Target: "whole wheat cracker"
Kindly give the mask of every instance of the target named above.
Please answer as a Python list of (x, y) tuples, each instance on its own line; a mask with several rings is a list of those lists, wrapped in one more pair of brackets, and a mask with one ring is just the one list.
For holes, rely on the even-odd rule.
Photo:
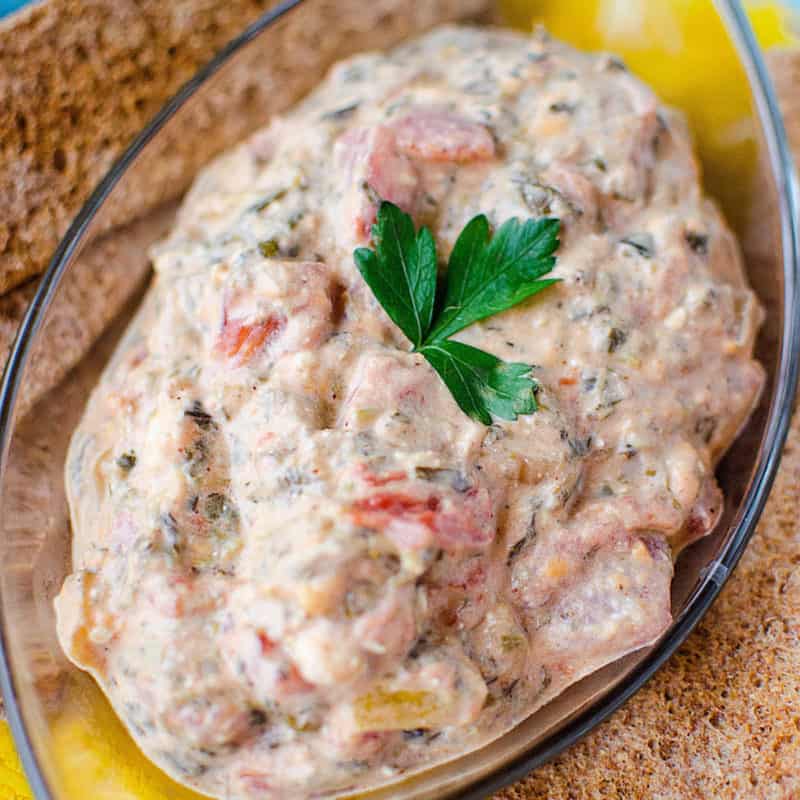
[[(0, 23), (0, 218), (0, 295), (40, 272), (85, 199), (124, 148), (181, 85), (220, 48), (276, 2), (266, 0), (44, 0)], [(215, 114), (213, 98), (197, 106), (183, 121), (188, 125), (213, 127), (206, 136), (162, 138), (161, 159), (153, 159), (150, 179), (118, 202), (104, 220), (108, 228), (180, 194), (202, 164), (261, 124), (269, 113), (285, 108), (318, 80), (320, 67), (351, 51), (383, 46), (442, 21), (472, 16), (487, 6), (486, 0), (427, 0), (423, 3), (382, 0), (336, 2), (321, 0), (310, 13), (291, 12), (269, 60), (279, 81), (259, 81), (248, 69), (229, 77), (226, 89), (237, 97), (226, 116)]]

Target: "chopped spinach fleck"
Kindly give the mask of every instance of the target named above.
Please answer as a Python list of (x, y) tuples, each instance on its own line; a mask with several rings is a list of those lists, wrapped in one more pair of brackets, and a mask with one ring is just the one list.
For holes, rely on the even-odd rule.
[(582, 438), (572, 438), (568, 437), (567, 440), (571, 453), (576, 457), (583, 457), (588, 454), (592, 446), (592, 436), (590, 435), (584, 439)]
[(257, 212), (263, 211), (274, 202), (282, 199), (288, 194), (288, 189), (283, 188), (273, 192), (252, 206), (250, 210)]
[(167, 512), (160, 515), (160, 529), (163, 537), (162, 541), (164, 550), (177, 555), (180, 551), (180, 536), (177, 522), (172, 513)]
[(503, 634), (501, 637), (501, 649), (505, 652), (511, 652), (521, 647), (525, 641), (521, 635), (509, 634)]
[(218, 519), (224, 512), (227, 502), (225, 496), (219, 493), (210, 493), (206, 499), (205, 504), (205, 512), (209, 519), (214, 520)]
[(515, 679), (501, 690), (504, 697), (508, 698), (512, 696), (516, 687), (519, 683), (519, 679)]
[(578, 217), (583, 216), (583, 210), (561, 192), (554, 186), (542, 184), (534, 178), (520, 173), (512, 178), (512, 182), (517, 186), (522, 198), (529, 210), (539, 215), (547, 215), (553, 212), (553, 206), (556, 201), (570, 213)]
[(525, 535), (512, 546), (509, 550), (506, 563), (510, 566), (514, 559), (530, 544), (535, 540), (537, 534), (536, 527), (536, 512), (534, 511), (531, 516)]
[(359, 108), (360, 102), (355, 102), (345, 106), (326, 112), (322, 115), (322, 119), (326, 121), (342, 121), (350, 117)]
[(305, 216), (305, 211), (296, 211), (288, 218), (287, 223), (290, 230), (293, 230)]
[(606, 66), (607, 70), (612, 71), (628, 72), (626, 64), (618, 57), (614, 56), (608, 56), (606, 62)]
[(435, 483), (441, 483), (449, 486), (461, 493), (467, 491), (471, 486), (470, 482), (463, 473), (455, 469), (423, 467), (415, 468), (415, 473), (417, 477), (423, 480)]
[(195, 478), (199, 477), (205, 468), (208, 457), (208, 447), (204, 437), (199, 437), (184, 449), (184, 455), (187, 465), (186, 469), (190, 477)]
[(635, 457), (638, 453), (638, 451), (634, 445), (630, 443), (625, 443), (623, 450), (623, 455), (628, 459)]
[(129, 472), (136, 465), (137, 457), (133, 451), (129, 451), (119, 456), (116, 460), (116, 463), (119, 468), (125, 472)]
[(706, 255), (708, 252), (708, 237), (709, 236), (692, 231), (687, 231), (685, 235), (685, 239), (692, 251), (699, 255)]
[(648, 233), (636, 233), (624, 238), (620, 240), (621, 244), (626, 245), (634, 249), (640, 255), (644, 258), (651, 259), (655, 252), (655, 242), (653, 236)]
[(210, 430), (213, 424), (213, 419), (209, 413), (205, 411), (200, 401), (194, 401), (191, 407), (184, 412), (184, 416), (190, 417), (201, 430)]
[(613, 353), (627, 341), (628, 335), (624, 330), (616, 327), (612, 327), (609, 332), (608, 337), (608, 353)]
[(249, 716), (249, 723), (251, 728), (259, 728), (264, 726), (268, 719), (266, 714), (263, 710), (256, 708), (251, 708)]
[(271, 258), (278, 254), (279, 250), (278, 242), (273, 238), (259, 242), (259, 250), (262, 256), (266, 258)]
[(717, 426), (717, 421), (715, 417), (711, 416), (703, 416), (698, 419), (695, 424), (695, 433), (700, 437), (702, 441), (708, 444), (712, 439)]
[(352, 83), (359, 82), (365, 79), (366, 75), (364, 67), (360, 65), (352, 65), (347, 68), (342, 76), (343, 83)]

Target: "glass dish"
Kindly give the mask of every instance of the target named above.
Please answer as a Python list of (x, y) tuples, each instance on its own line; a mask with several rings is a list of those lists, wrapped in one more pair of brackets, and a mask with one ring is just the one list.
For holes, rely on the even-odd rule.
[[(66, 380), (23, 416), (19, 402), (34, 374), (60, 355), (45, 343), (49, 325), (59, 325), (57, 309), (68, 307), (77, 269), (94, 257), (97, 269), (109, 266), (96, 256), (111, 237), (115, 262), (110, 278), (146, 274), (146, 249), (169, 225), (175, 204), (161, 206), (144, 221), (98, 238), (115, 209), (142, 186), (176, 137), (208, 136), (217, 120), (243, 113), (254, 125), (279, 108), (267, 103), (254, 107), (247, 83), (257, 80), (281, 88), (282, 98), (306, 92), (334, 58), (371, 46), (376, 25), (388, 31), (383, 44), (402, 39), (411, 23), (429, 28), (440, 10), (476, 10), (481, 2), (433, 2), (404, 15), (381, 15), (378, 7), (338, 15), (322, 37), (308, 34), (315, 15), (337, 11), (337, 4), (320, 0), (295, 0), (276, 7), (238, 37), (176, 95), (123, 155), (84, 207), (59, 246), (22, 326), (4, 377), (0, 399), (0, 523), (2, 527), (0, 569), (0, 682), (17, 745), (35, 794), (41, 800), (117, 797), (199, 797), (171, 783), (138, 755), (96, 688), (65, 660), (55, 640), (52, 601), (68, 568), (69, 526), (61, 478), (66, 444), (88, 394), (122, 332), (136, 300)], [(750, 278), (769, 313), (757, 345), (769, 378), (760, 406), (717, 472), (727, 500), (723, 518), (713, 534), (685, 551), (678, 562), (673, 590), (674, 622), (660, 641), (586, 678), (510, 732), (480, 750), (361, 796), (365, 798), (480, 798), (518, 778), (568, 747), (625, 702), (673, 653), (713, 602), (753, 533), (777, 468), (796, 386), (798, 354), (798, 194), (782, 124), (765, 69), (743, 11), (735, 0), (708, 2), (705, 15), (727, 32), (726, 46), (739, 58), (729, 81), (738, 81), (750, 104), (738, 126), (747, 162), (708, 165), (708, 185), (725, 205), (726, 187), (735, 186), (738, 205), (726, 205), (745, 250)], [(674, 70), (691, 75), (693, 52), (674, 53)], [(88, 761), (95, 748), (106, 748), (102, 770)], [(640, 46), (659, 47), (657, 31)], [(640, 0), (639, 8), (653, 7), (653, 0)]]

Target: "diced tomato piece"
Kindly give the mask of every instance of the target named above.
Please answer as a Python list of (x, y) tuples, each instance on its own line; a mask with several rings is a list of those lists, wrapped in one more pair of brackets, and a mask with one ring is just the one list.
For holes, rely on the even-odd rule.
[(359, 467), (363, 481), (371, 486), (377, 487), (381, 487), (393, 482), (401, 481), (407, 478), (407, 472), (400, 470), (392, 471), (380, 475), (370, 472), (366, 466), (362, 464)]
[(223, 324), (218, 343), (218, 350), (238, 365), (246, 364), (250, 359), (279, 335), (285, 327), (286, 319), (281, 315), (273, 314), (261, 321), (252, 323), (236, 318), (230, 318), (226, 311), (223, 318)]
[(270, 652), (275, 649), (275, 644), (267, 635), (264, 631), (259, 630), (257, 635), (260, 643), (261, 649), (262, 654), (266, 654)]
[(304, 678), (294, 664), (290, 664), (280, 671), (276, 683), (277, 694), (286, 695), (306, 693), (314, 690), (315, 686)]
[(457, 549), (464, 546), (485, 546), (493, 540), (496, 532), (491, 500), (485, 488), (479, 489), (474, 487), (462, 495), (464, 506), (451, 508), (438, 515), (436, 527), (437, 542), (446, 549)]
[(430, 495), (421, 497), (397, 492), (384, 491), (356, 501), (351, 508), (350, 515), (356, 524), (387, 533), (402, 546), (413, 547), (425, 546), (428, 537), (424, 535), (413, 535), (413, 531), (430, 534), (433, 540), (446, 549), (458, 549), (465, 546), (483, 546), (492, 540), (495, 532), (488, 493), (475, 491), (458, 496), (454, 504), (444, 504), (438, 495)]
[(371, 149), (368, 155), (366, 181), (382, 200), (389, 200), (410, 213), (413, 209), (419, 182), (417, 172), (407, 157), (398, 151), (396, 140), (392, 131), (384, 126), (378, 126), (371, 139)]
[(405, 494), (389, 492), (381, 492), (356, 501), (353, 505), (350, 513), (354, 522), (358, 525), (385, 533), (402, 549), (421, 549), (431, 544), (436, 526), (436, 510), (439, 504), (438, 498), (431, 496), (420, 498)]
[(428, 161), (437, 162), (465, 163), (489, 160), (495, 156), (495, 142), (490, 132), (485, 126), (453, 113), (437, 109), (416, 110), (393, 125), (399, 150), (413, 157)]
[(434, 531), (435, 525), (435, 517), (434, 512), (439, 508), (439, 499), (433, 495), (426, 498), (417, 498), (412, 496), (389, 492), (381, 492), (357, 501), (353, 505), (353, 516), (357, 524), (367, 527), (381, 529), (386, 527), (393, 521), (397, 520), (419, 522)]
[(377, 205), (380, 200), (390, 201), (408, 213), (413, 213), (420, 178), (410, 159), (398, 150), (395, 135), (391, 129), (381, 124), (372, 128), (356, 128), (346, 132), (336, 144), (336, 160), (345, 173), (344, 180), (352, 186), (349, 196), (354, 196), (352, 212), (355, 218), (356, 232), (360, 238), (368, 238), (377, 213)]

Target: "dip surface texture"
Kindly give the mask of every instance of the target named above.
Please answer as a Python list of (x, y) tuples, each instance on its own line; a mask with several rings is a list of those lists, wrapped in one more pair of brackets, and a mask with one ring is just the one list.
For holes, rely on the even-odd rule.
[[(685, 124), (613, 57), (578, 53), (541, 33), (531, 37), (483, 29), (443, 28), (387, 54), (366, 54), (337, 65), (321, 87), (292, 112), (210, 166), (195, 182), (171, 236), (152, 253), (156, 276), (149, 296), (91, 399), (71, 445), (66, 477), (74, 530), (72, 573), (57, 600), (60, 639), (71, 660), (92, 673), (144, 751), (177, 780), (224, 798), (297, 798), (369, 786), (473, 748), (504, 731), (579, 678), (657, 638), (670, 623), (670, 588), (676, 552), (712, 529), (723, 506), (713, 467), (745, 422), (759, 395), (764, 373), (751, 354), (762, 311), (746, 283), (737, 244), (714, 205), (704, 197)], [(511, 217), (557, 216), (563, 221), (555, 286), (517, 308), (474, 325), (455, 337), (510, 361), (530, 363), (540, 387), (537, 413), (485, 427), (462, 414), (445, 385), (384, 314), (353, 265), (353, 249), (367, 245), (379, 198), (390, 200), (431, 228), (445, 259), (466, 222), (483, 212), (496, 227)]]

